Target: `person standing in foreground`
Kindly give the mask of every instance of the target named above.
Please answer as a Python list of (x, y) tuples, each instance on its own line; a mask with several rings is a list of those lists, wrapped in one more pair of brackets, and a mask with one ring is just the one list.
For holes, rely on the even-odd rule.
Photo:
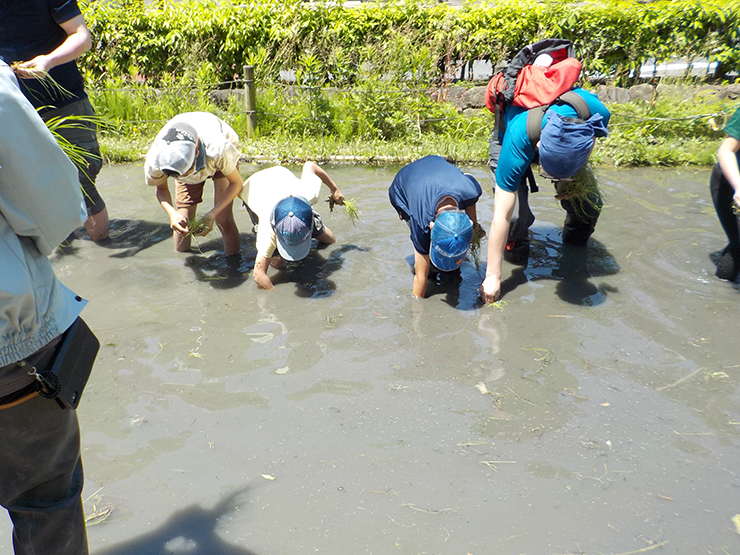
[(95, 185), (96, 178), (102, 167), (102, 160), (96, 134), (95, 113), (84, 89), (84, 82), (74, 60), (91, 48), (91, 37), (76, 0), (0, 0), (0, 56), (8, 63), (18, 62), (17, 71), (24, 94), (46, 122), (56, 118), (83, 117), (73, 125), (57, 130), (59, 134), (72, 144), (84, 150), (86, 167), (78, 169), (79, 182), (82, 186), (87, 209), (87, 218), (83, 225), (94, 242), (106, 241), (109, 236), (108, 210)]
[(75, 169), (19, 89), (12, 70), (0, 61), (0, 504), (9, 511), (13, 524), (13, 542), (16, 555), (86, 555), (88, 551), (81, 497), (83, 478), (77, 416), (75, 410), (62, 410), (55, 401), (38, 396), (34, 379), (28, 368), (42, 372), (49, 366), (61, 334), (72, 325), (86, 303), (57, 280), (47, 255), (85, 220), (86, 212)]
[[(554, 182), (558, 199), (567, 213), (563, 231), (563, 242), (583, 246), (592, 234), (600, 213), (602, 202), (599, 195), (581, 204), (581, 209), (576, 209), (567, 194), (563, 193), (564, 187), (582, 169), (590, 171), (585, 167), (595, 142), (595, 137), (606, 136), (610, 113), (593, 93), (577, 88), (571, 91), (585, 102), (591, 115), (586, 120), (578, 118), (578, 111), (568, 103), (560, 103), (550, 106), (541, 118), (541, 135), (534, 145), (528, 132), (528, 111), (514, 106), (507, 108), (504, 114), (505, 130), (502, 137), (495, 129), (491, 139), (491, 173), (494, 186), (494, 214), (489, 235), (486, 277), (481, 286), (482, 299), (487, 303), (496, 301), (500, 297), (502, 259), (506, 257), (514, 263), (526, 263), (529, 252), (528, 229), (535, 220), (528, 203), (527, 174), (537, 155), (546, 177)], [(511, 219), (518, 202), (517, 218)]]
[(305, 258), (310, 250), (313, 238), (323, 244), (332, 244), (337, 240), (330, 229), (324, 225), (320, 215), (310, 207), (318, 201), (322, 182), (329, 188), (333, 203), (344, 205), (344, 196), (325, 170), (312, 161), (306, 161), (303, 167), (301, 178), (296, 177), (288, 168), (277, 166), (256, 172), (245, 182), (249, 186), (246, 204), (257, 234), (256, 241), (257, 254), (252, 277), (258, 286), (266, 290), (271, 290), (275, 287), (267, 274), (268, 267), (283, 268), (287, 261), (297, 261)]
[[(215, 221), (222, 235), (225, 256), (237, 255), (240, 251), (239, 233), (233, 215), (233, 200), (242, 189), (243, 182), (237, 166), (241, 155), (238, 149), (239, 136), (228, 124), (213, 114), (205, 112), (189, 112), (177, 115), (166, 124), (156, 137), (146, 156), (145, 177), (147, 185), (156, 187), (156, 197), (169, 218), (176, 252), (188, 252), (191, 246), (191, 233), (200, 236), (205, 236), (211, 231)], [(214, 207), (196, 222), (195, 218), (198, 204), (202, 202), (204, 183), (209, 178), (214, 181)], [(169, 176), (175, 179), (175, 195), (176, 209), (173, 205), (168, 183)]]
[(710, 191), (719, 220), (728, 238), (728, 244), (724, 249), (716, 271), (716, 277), (734, 282), (740, 272), (740, 171), (739, 167), (740, 155), (740, 108), (734, 112), (724, 129), (727, 136), (720, 145), (717, 155), (718, 163), (714, 166), (710, 181)]
[(415, 273), (412, 290), (414, 296), (424, 299), (428, 275), (432, 265), (440, 271), (453, 271), (459, 269), (471, 244), (473, 236), (473, 227), (477, 225), (476, 204), (482, 193), (482, 188), (472, 175), (466, 174), (439, 156), (426, 156), (402, 168), (395, 177), (389, 189), (389, 198), (400, 219), (406, 222), (410, 229), (410, 235), (414, 250), (414, 269)]

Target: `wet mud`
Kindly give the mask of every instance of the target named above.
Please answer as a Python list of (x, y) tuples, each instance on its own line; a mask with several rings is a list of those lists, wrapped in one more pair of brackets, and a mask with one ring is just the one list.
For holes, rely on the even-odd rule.
[[(256, 245), (245, 209), (234, 206), (243, 244), (240, 260), (226, 262), (217, 230), (197, 243), (190, 254), (174, 254), (166, 219), (138, 165), (105, 167), (98, 181), (112, 218), (112, 243), (105, 248), (91, 243), (83, 233), (53, 259), (63, 283), (91, 301), (83, 314), (102, 342), (98, 361), (79, 408), (91, 553), (100, 555), (187, 554), (216, 555), (582, 553), (740, 553), (740, 536), (730, 518), (740, 512), (740, 351), (738, 344), (740, 297), (737, 286), (716, 279), (711, 255), (725, 245), (708, 193), (709, 170), (598, 170), (606, 207), (592, 239), (584, 249), (561, 245), (562, 211), (547, 184), (530, 201), (536, 217), (529, 266), (504, 265), (503, 302), (484, 308), (477, 293), (484, 270), (467, 261), (458, 280), (444, 275), (430, 287), (427, 300), (412, 299), (412, 249), (407, 229), (390, 206), (386, 191), (398, 167), (325, 166), (346, 196), (357, 200), (362, 219), (355, 227), (340, 209), (317, 206), (339, 241), (278, 272), (271, 270), (275, 291), (260, 291), (251, 280)], [(478, 213), (487, 228), (494, 207), (486, 168), (468, 168), (485, 186)], [(11, 551), (10, 523), (0, 521), (0, 553)], [(242, 167), (245, 178), (260, 167)]]

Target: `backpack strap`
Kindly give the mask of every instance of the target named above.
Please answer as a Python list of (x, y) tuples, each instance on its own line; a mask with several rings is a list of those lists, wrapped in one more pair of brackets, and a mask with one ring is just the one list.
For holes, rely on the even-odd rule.
[(564, 93), (555, 101), (558, 102), (562, 102), (568, 104), (576, 110), (579, 118), (585, 121), (591, 117), (591, 112), (584, 98), (571, 90)]
[(542, 120), (549, 106), (540, 106), (528, 110), (527, 113), (526, 129), (527, 135), (536, 153), (537, 151), (537, 144), (539, 141), (542, 129)]

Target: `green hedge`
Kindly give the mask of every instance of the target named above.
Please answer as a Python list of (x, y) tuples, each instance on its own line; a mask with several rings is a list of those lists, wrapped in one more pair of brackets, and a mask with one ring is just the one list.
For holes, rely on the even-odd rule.
[(456, 66), (474, 59), (507, 60), (524, 45), (547, 36), (573, 39), (587, 73), (602, 75), (616, 84), (627, 83), (630, 72), (652, 57), (662, 61), (673, 57), (704, 58), (721, 63), (719, 73), (740, 69), (740, 0), (681, 0), (644, 3), (622, 0), (595, 2), (540, 2), (507, 0), (490, 4), (471, 3), (457, 9), (444, 4), (419, 1), (380, 3), (370, 2), (351, 8), (335, 2), (304, 3), (299, 1), (189, 0), (178, 2), (159, 0), (147, 5), (143, 0), (114, 0), (109, 2), (91, 1), (81, 6), (95, 43), (80, 64), (91, 83), (104, 83), (106, 78), (125, 76), (154, 83), (180, 78), (189, 73), (224, 81), (232, 80), (244, 64), (256, 65), (259, 80), (277, 80), (281, 69), (295, 69), (302, 84), (341, 85), (361, 82), (368, 73), (402, 75), (421, 82), (443, 81)]

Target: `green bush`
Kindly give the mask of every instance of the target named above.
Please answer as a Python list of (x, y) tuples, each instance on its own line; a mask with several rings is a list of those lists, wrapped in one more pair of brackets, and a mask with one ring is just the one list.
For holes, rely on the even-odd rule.
[(91, 82), (131, 73), (133, 68), (153, 83), (172, 74), (180, 78), (193, 55), (193, 45), (200, 45), (199, 59), (210, 66), (219, 81), (230, 81), (246, 62), (258, 66), (260, 81), (277, 80), (280, 69), (300, 70), (311, 59), (310, 76), (315, 84), (345, 85), (357, 81), (368, 66), (383, 74), (408, 75), (425, 80), (444, 80), (449, 71), (472, 59), (488, 59), (498, 63), (512, 57), (523, 45), (544, 37), (559, 36), (574, 41), (587, 73), (601, 75), (621, 84), (627, 81), (631, 72), (651, 57), (663, 61), (674, 57), (703, 58), (720, 63), (720, 71), (738, 70), (740, 58), (740, 2), (736, 0), (683, 0), (643, 3), (621, 0), (578, 2), (507, 0), (490, 4), (467, 3), (460, 10), (447, 5), (419, 0), (385, 3), (368, 2), (352, 8), (333, 2), (305, 3), (299, 0), (243, 3), (235, 0), (188, 0), (180, 2), (158, 0), (148, 5), (142, 0), (115, 0), (108, 2), (89, 2), (82, 8), (96, 43), (83, 62)]
[[(297, 0), (243, 3), (232, 0), (157, 0), (149, 5), (142, 0), (115, 0), (82, 4), (95, 44), (80, 62), (94, 106), (110, 126), (103, 131), (108, 156), (124, 159), (127, 140), (138, 153), (166, 120), (183, 111), (200, 110), (213, 112), (227, 119), (242, 137), (246, 137), (247, 116), (240, 100), (225, 106), (215, 104), (209, 94), (214, 88), (242, 87), (238, 80), (244, 64), (254, 65), (256, 74), (258, 125), (251, 142), (264, 145), (249, 149), (257, 156), (261, 150), (284, 153), (299, 140), (319, 151), (350, 144), (372, 157), (374, 153), (424, 152), (432, 147), (454, 158), (484, 161), (492, 117), (486, 111), (470, 117), (435, 99), (462, 65), (477, 58), (500, 62), (512, 57), (523, 45), (553, 35), (573, 40), (588, 74), (615, 84), (629, 84), (636, 70), (649, 58), (700, 57), (720, 63), (722, 71), (739, 70), (740, 0), (683, 0), (640, 3), (617, 0), (598, 2), (517, 2), (509, 0), (488, 5), (469, 3), (458, 9), (443, 4), (420, 1), (362, 4), (352, 9), (333, 2), (305, 3)], [(656, 105), (613, 107), (612, 137), (597, 149), (596, 156), (620, 164), (688, 163), (706, 159), (721, 135), (710, 130), (705, 118), (677, 120), (676, 115), (690, 116), (727, 108), (700, 105), (675, 105), (660, 101)], [(293, 70), (296, 82), (288, 86), (280, 80), (280, 70)]]

